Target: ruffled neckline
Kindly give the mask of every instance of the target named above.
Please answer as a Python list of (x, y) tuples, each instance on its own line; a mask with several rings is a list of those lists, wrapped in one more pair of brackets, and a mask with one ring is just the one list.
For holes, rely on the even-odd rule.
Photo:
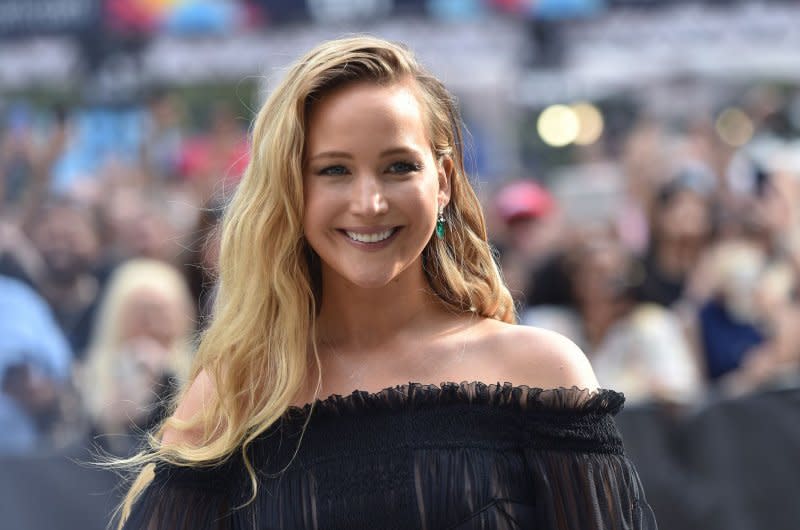
[(456, 404), (482, 406), (527, 413), (531, 412), (564, 415), (616, 415), (623, 407), (625, 400), (624, 394), (610, 389), (591, 390), (577, 387), (559, 387), (546, 389), (524, 385), (514, 385), (510, 382), (489, 384), (479, 381), (466, 382), (444, 382), (439, 385), (414, 382), (385, 388), (376, 392), (356, 390), (348, 395), (333, 394), (326, 398), (313, 401), (302, 406), (290, 406), (287, 413), (291, 417), (307, 417), (311, 414), (317, 417), (360, 415), (391, 411), (405, 411), (433, 408)]

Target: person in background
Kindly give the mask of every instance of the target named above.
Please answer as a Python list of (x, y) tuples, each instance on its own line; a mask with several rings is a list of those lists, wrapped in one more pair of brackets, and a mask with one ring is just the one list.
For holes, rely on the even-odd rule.
[(76, 358), (82, 358), (92, 331), (96, 302), (101, 292), (101, 285), (96, 273), (100, 251), (97, 225), (91, 209), (67, 199), (51, 199), (41, 206), (27, 231), (35, 249), (41, 257), (42, 268), (33, 279), (37, 289), (50, 305), (58, 323), (67, 337)]
[(0, 217), (0, 275), (14, 278), (35, 289), (37, 288), (37, 281), (41, 276), (45, 268), (41, 256), (27, 236), (23, 231), (14, 217)]
[(765, 265), (760, 274), (753, 293), (755, 307), (759, 316), (758, 322), (765, 337), (764, 342), (756, 346), (746, 353), (738, 369), (721, 377), (719, 382), (724, 392), (737, 395), (772, 386), (789, 385), (797, 385), (800, 381), (800, 307), (796, 296), (798, 285), (797, 271), (786, 260), (778, 260)]
[(643, 301), (655, 303), (668, 308), (673, 306), (684, 294), (685, 284), (714, 236), (714, 216), (711, 201), (715, 177), (697, 168), (688, 168), (659, 188), (651, 207), (649, 244), (643, 259), (644, 277), (639, 289), (638, 297)]
[(59, 397), (70, 375), (72, 356), (69, 345), (46, 303), (31, 287), (16, 279), (0, 275), (0, 382), (0, 454), (26, 454), (52, 446), (50, 436), (52, 428), (58, 420), (59, 408)]
[(238, 118), (233, 108), (228, 104), (220, 102), (211, 109), (210, 126), (207, 133), (189, 138), (184, 142), (179, 163), (179, 170), (184, 178), (190, 183), (196, 194), (198, 201), (202, 204), (219, 192), (218, 185), (236, 185), (249, 161), (249, 146), (243, 121)]
[(143, 137), (141, 160), (142, 169), (150, 183), (156, 184), (179, 179), (179, 167), (181, 152), (184, 140), (184, 133), (182, 129), (183, 110), (180, 99), (166, 90), (158, 89), (152, 91), (147, 101), (147, 112)]
[(568, 336), (585, 351), (602, 385), (621, 389), (630, 403), (639, 403), (652, 401), (687, 405), (697, 398), (703, 387), (697, 360), (677, 318), (664, 308), (652, 303), (639, 303), (636, 294), (643, 277), (642, 267), (620, 243), (605, 233), (587, 233), (566, 252), (563, 264), (571, 289), (572, 306), (545, 305), (530, 308), (522, 315), (522, 323), (553, 330)]
[(704, 276), (710, 284), (708, 299), (698, 305), (696, 317), (696, 331), (701, 348), (706, 377), (723, 391), (738, 394), (752, 390), (783, 374), (792, 377), (798, 365), (797, 288), (797, 270), (788, 259), (770, 257), (758, 239), (731, 239), (716, 246), (706, 260)]
[(47, 134), (46, 140), (38, 143), (33, 125), (34, 111), (25, 104), (12, 104), (4, 117), (6, 122), (0, 125), (0, 212), (14, 218), (19, 226), (27, 226), (37, 214), (39, 204), (43, 201), (50, 189), (53, 167), (65, 148), (68, 138), (67, 111), (59, 105), (47, 113), (52, 125)]
[(160, 418), (162, 398), (176, 385), (186, 377), (191, 360), (191, 338), (194, 314), (188, 290), (179, 272), (170, 265), (153, 260), (135, 259), (120, 265), (113, 273), (99, 309), (97, 323), (85, 361), (78, 371), (77, 384), (88, 412), (92, 431), (100, 445), (117, 454), (123, 454), (136, 445), (138, 436)]
[(649, 242), (649, 224), (648, 213), (657, 187), (666, 179), (669, 156), (664, 147), (669, 143), (667, 132), (659, 121), (647, 116), (642, 116), (634, 123), (620, 147), (619, 162), (622, 172), (624, 185), (613, 223), (615, 231), (623, 245), (637, 255), (643, 254)]
[(532, 180), (518, 180), (503, 185), (495, 196), (492, 204), (494, 212), (504, 225), (503, 240), (500, 250), (500, 261), (504, 279), (516, 302), (520, 304), (524, 302), (532, 284), (539, 284), (531, 278), (536, 277), (545, 269), (556, 252), (559, 237), (562, 226), (558, 217), (555, 199), (544, 187)]
[(164, 261), (170, 263), (176, 263), (179, 250), (180, 230), (175, 225), (170, 210), (177, 210), (180, 214), (185, 211), (178, 205), (174, 204), (164, 195), (168, 194), (167, 190), (161, 190), (162, 197), (153, 196), (132, 185), (123, 184), (110, 187), (106, 200), (99, 206), (108, 229), (111, 244), (107, 247), (105, 260), (109, 263), (121, 263), (128, 259), (139, 257)]

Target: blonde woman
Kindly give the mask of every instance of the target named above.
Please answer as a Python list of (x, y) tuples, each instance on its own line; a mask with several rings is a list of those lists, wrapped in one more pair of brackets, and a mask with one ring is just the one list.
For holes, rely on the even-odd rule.
[(653, 516), (612, 419), (625, 398), (611, 390), (601, 390), (582, 351), (560, 335), (515, 325), (514, 307), (487, 245), (483, 215), (463, 168), (461, 126), (453, 99), (440, 82), (422, 69), (406, 48), (372, 37), (355, 37), (322, 43), (294, 64), (260, 111), (254, 124), (251, 162), (223, 220), (219, 286), (213, 318), (200, 344), (191, 380), (176, 401), (176, 409), (152, 439), (152, 450), (126, 462), (144, 466), (121, 507), (121, 526), (128, 529), (516, 528), (655, 529)]
[(84, 366), (78, 372), (78, 385), (88, 411), (96, 442), (108, 450), (118, 454), (126, 452), (135, 440), (127, 436), (145, 428), (157, 410), (159, 394), (166, 390), (165, 385), (171, 378), (186, 379), (191, 363), (190, 339), (193, 328), (193, 309), (188, 289), (180, 273), (173, 266), (155, 260), (135, 259), (122, 264), (114, 271), (98, 312), (98, 320)]

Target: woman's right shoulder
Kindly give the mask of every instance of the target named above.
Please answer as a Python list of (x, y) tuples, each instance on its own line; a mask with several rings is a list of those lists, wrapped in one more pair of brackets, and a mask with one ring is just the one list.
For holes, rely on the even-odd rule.
[[(207, 370), (203, 368), (192, 382), (188, 389), (182, 396), (178, 405), (170, 419), (175, 419), (181, 422), (190, 422), (197, 418), (206, 408), (210, 406), (216, 395), (216, 387), (214, 379)], [(167, 425), (162, 435), (162, 444), (166, 446), (171, 445), (199, 445), (203, 440), (205, 434), (200, 426), (186, 430)]]

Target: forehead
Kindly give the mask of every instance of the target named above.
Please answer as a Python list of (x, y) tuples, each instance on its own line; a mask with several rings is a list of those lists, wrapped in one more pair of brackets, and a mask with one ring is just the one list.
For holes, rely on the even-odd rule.
[(425, 115), (418, 96), (418, 89), (411, 83), (398, 83), (387, 85), (363, 82), (346, 85), (326, 94), (312, 106), (308, 116), (306, 146), (306, 153), (312, 155), (316, 152), (331, 149), (342, 150), (386, 144), (415, 144), (419, 149), (427, 144), (427, 135)]
[(152, 286), (140, 285), (135, 287), (125, 295), (122, 305), (124, 309), (135, 313), (144, 310), (179, 310), (182, 304), (179, 297), (167, 289), (162, 289)]

